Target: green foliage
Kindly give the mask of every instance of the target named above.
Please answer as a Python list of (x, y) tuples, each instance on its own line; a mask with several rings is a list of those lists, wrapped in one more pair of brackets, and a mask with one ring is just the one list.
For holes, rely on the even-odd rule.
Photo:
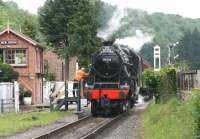
[(144, 114), (144, 139), (194, 139), (195, 137), (196, 123), (196, 119), (194, 115), (193, 104), (192, 100), (190, 100), (186, 102), (182, 102), (176, 98), (175, 99), (174, 97), (169, 100), (165, 102), (167, 103), (152, 104), (148, 107)]
[(24, 88), (21, 86), (20, 85), (19, 96), (20, 104), (24, 105), (24, 103), (23, 98), (26, 97), (31, 97), (32, 95), (32, 91), (30, 90), (28, 90)]
[(32, 91), (28, 90), (25, 91), (21, 93), (23, 93), (23, 97), (31, 97), (32, 95)]
[(163, 100), (161, 101), (165, 101), (169, 99), (170, 97), (175, 96), (176, 96), (177, 91), (176, 80), (176, 70), (174, 66), (169, 66), (164, 68), (160, 71), (162, 74), (162, 76), (158, 86), (158, 91), (159, 93), (158, 98), (161, 99)]
[(22, 33), (23, 33), (28, 36), (34, 40), (37, 40), (38, 28), (38, 24), (36, 18), (35, 20), (33, 19), (34, 20), (26, 19), (22, 25)]
[(199, 69), (200, 67), (200, 61), (199, 63), (200, 55), (199, 56), (200, 48), (200, 33), (198, 29), (196, 28), (191, 32), (186, 32), (182, 38), (181, 37), (180, 43), (176, 50), (179, 55), (179, 57), (178, 61), (181, 63), (185, 63), (192, 69)]
[(104, 1), (98, 0), (97, 0), (95, 4), (96, 5), (97, 13), (97, 20), (99, 24), (99, 29), (103, 29), (107, 27), (108, 26), (106, 26), (108, 22), (113, 15), (114, 11), (115, 11), (116, 7), (113, 6), (103, 2)]
[(44, 78), (48, 81), (55, 81), (56, 77), (54, 73), (50, 72), (49, 73), (49, 68), (48, 61), (45, 61), (44, 64)]
[(176, 98), (174, 98), (174, 97), (170, 99), (165, 103), (153, 104), (148, 107), (145, 113), (144, 120), (144, 134), (145, 138), (150, 139), (172, 139), (170, 138), (177, 139), (199, 139), (200, 137), (200, 89), (199, 88), (192, 90), (192, 91), (190, 95), (187, 99), (186, 101), (182, 102)]
[(153, 65), (154, 64), (153, 61), (153, 52), (154, 48), (152, 48), (156, 45), (153, 43), (145, 43), (139, 53), (140, 53), (143, 58), (147, 61), (149, 62), (149, 64)]
[(47, 81), (55, 81), (56, 77), (54, 73), (49, 72), (44, 74), (46, 75), (44, 76)]
[(96, 37), (98, 25), (97, 18), (96, 20), (97, 11), (95, 5), (88, 0), (82, 0), (78, 1), (74, 0), (47, 0), (44, 6), (40, 10), (39, 15), (39, 19), (41, 27), (40, 28), (41, 32), (45, 35), (48, 41), (57, 53), (58, 55), (63, 56), (77, 56), (82, 59), (90, 57), (92, 53), (96, 50), (96, 47), (100, 45), (100, 40)]
[(142, 77), (145, 82), (145, 85), (149, 88), (157, 88), (158, 84), (160, 81), (161, 76), (159, 72), (155, 71), (152, 69), (147, 69), (143, 72)]
[(33, 39), (35, 39), (37, 35), (38, 31), (38, 21), (36, 16), (31, 14), (26, 11), (19, 9), (16, 3), (10, 1), (8, 2), (0, 2), (0, 29), (1, 31), (8, 27), (7, 26), (8, 20), (10, 24), (10, 28), (11, 28), (17, 31), (20, 31), (21, 28), (21, 31)]
[(177, 88), (176, 83), (176, 68), (173, 66), (167, 66), (169, 67), (162, 68), (159, 72), (152, 69), (148, 69), (143, 72), (142, 77), (144, 81), (147, 88), (150, 88), (154, 90), (154, 95), (156, 99), (156, 102), (165, 101), (169, 98), (174, 95), (176, 95)]
[(193, 106), (193, 110), (194, 112), (193, 113), (195, 117), (197, 125), (196, 130), (196, 139), (200, 139), (200, 89), (194, 89), (193, 92), (192, 96), (190, 98), (191, 103), (192, 101)]
[(12, 82), (13, 80), (17, 80), (19, 76), (19, 73), (15, 71), (14, 71), (13, 67), (7, 64), (0, 63), (0, 72), (1, 70), (0, 75), (0, 82)]

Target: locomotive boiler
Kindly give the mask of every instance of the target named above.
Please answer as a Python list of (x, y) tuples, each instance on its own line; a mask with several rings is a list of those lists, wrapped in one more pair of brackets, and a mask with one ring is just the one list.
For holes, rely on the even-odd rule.
[(104, 45), (93, 55), (92, 60), (92, 65), (90, 73), (86, 83), (84, 91), (84, 95), (87, 99), (91, 100), (91, 112), (93, 115), (104, 114), (108, 114), (112, 113), (117, 112), (117, 113), (126, 111), (133, 107), (137, 100), (138, 96), (139, 89), (140, 83), (140, 74), (142, 70), (142, 60), (134, 51), (134, 50), (126, 46), (119, 45), (110, 43), (104, 43)]

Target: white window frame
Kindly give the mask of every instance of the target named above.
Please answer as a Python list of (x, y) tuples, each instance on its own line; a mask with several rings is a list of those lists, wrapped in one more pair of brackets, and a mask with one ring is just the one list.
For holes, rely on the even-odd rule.
[[(12, 66), (27, 66), (28, 60), (27, 62), (28, 58), (26, 57), (28, 57), (27, 53), (27, 49), (25, 48), (13, 48), (9, 49), (4, 49), (3, 54), (3, 59), (4, 63), (8, 64)], [(16, 55), (17, 53), (16, 52), (17, 50), (21, 50), (21, 51), (25, 50), (25, 63), (20, 64), (16, 63), (16, 59), (15, 58), (17, 58)], [(6, 51), (9, 51), (7, 50), (16, 51), (14, 53), (14, 64), (7, 63), (6, 60)], [(12, 53), (13, 55), (13, 52)]]

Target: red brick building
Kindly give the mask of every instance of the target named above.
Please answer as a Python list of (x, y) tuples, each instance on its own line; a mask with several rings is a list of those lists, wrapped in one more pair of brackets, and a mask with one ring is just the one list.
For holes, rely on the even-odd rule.
[[(45, 52), (44, 55), (44, 61), (45, 65), (48, 65), (48, 72), (50, 72), (54, 74), (56, 78), (55, 81), (64, 81), (65, 77), (65, 65), (64, 65), (65, 63), (63, 59), (58, 57), (59, 56), (55, 53), (49, 50), (50, 51)], [(68, 76), (67, 80), (73, 80), (74, 78), (74, 77), (76, 70), (76, 66), (77, 58), (75, 57), (71, 57), (69, 60), (69, 78)]]
[(20, 75), (19, 80), (20, 85), (27, 89), (32, 91), (32, 103), (35, 104), (42, 103), (42, 99), (43, 91), (42, 87), (43, 85), (42, 79), (43, 67), (43, 50), (41, 46), (36, 42), (30, 38), (19, 32), (17, 32), (8, 28), (2, 32), (0, 32), (0, 54), (2, 57), (2, 61), (13, 66), (15, 71), (19, 72)]

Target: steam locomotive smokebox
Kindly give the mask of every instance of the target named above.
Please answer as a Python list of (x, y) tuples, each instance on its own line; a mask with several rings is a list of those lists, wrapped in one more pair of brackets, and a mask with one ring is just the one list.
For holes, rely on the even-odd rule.
[(134, 51), (129, 48), (125, 46), (121, 46), (116, 44), (112, 44), (114, 43), (114, 39), (113, 41), (107, 41), (103, 42), (103, 46), (93, 55), (92, 66), (93, 64), (93, 72), (98, 80), (111, 81), (119, 80), (119, 78), (129, 78), (131, 74), (132, 75), (136, 73), (137, 73), (137, 67), (139, 59), (137, 55)]
[[(111, 45), (104, 45), (106, 46), (102, 46), (98, 52), (97, 52), (93, 58), (93, 63), (94, 69), (97, 75), (103, 78), (112, 78), (118, 74), (119, 74), (120, 70), (120, 66), (121, 66), (120, 62), (120, 58), (119, 57), (116, 53), (116, 52), (115, 48)], [(108, 42), (105, 44), (109, 44)]]

